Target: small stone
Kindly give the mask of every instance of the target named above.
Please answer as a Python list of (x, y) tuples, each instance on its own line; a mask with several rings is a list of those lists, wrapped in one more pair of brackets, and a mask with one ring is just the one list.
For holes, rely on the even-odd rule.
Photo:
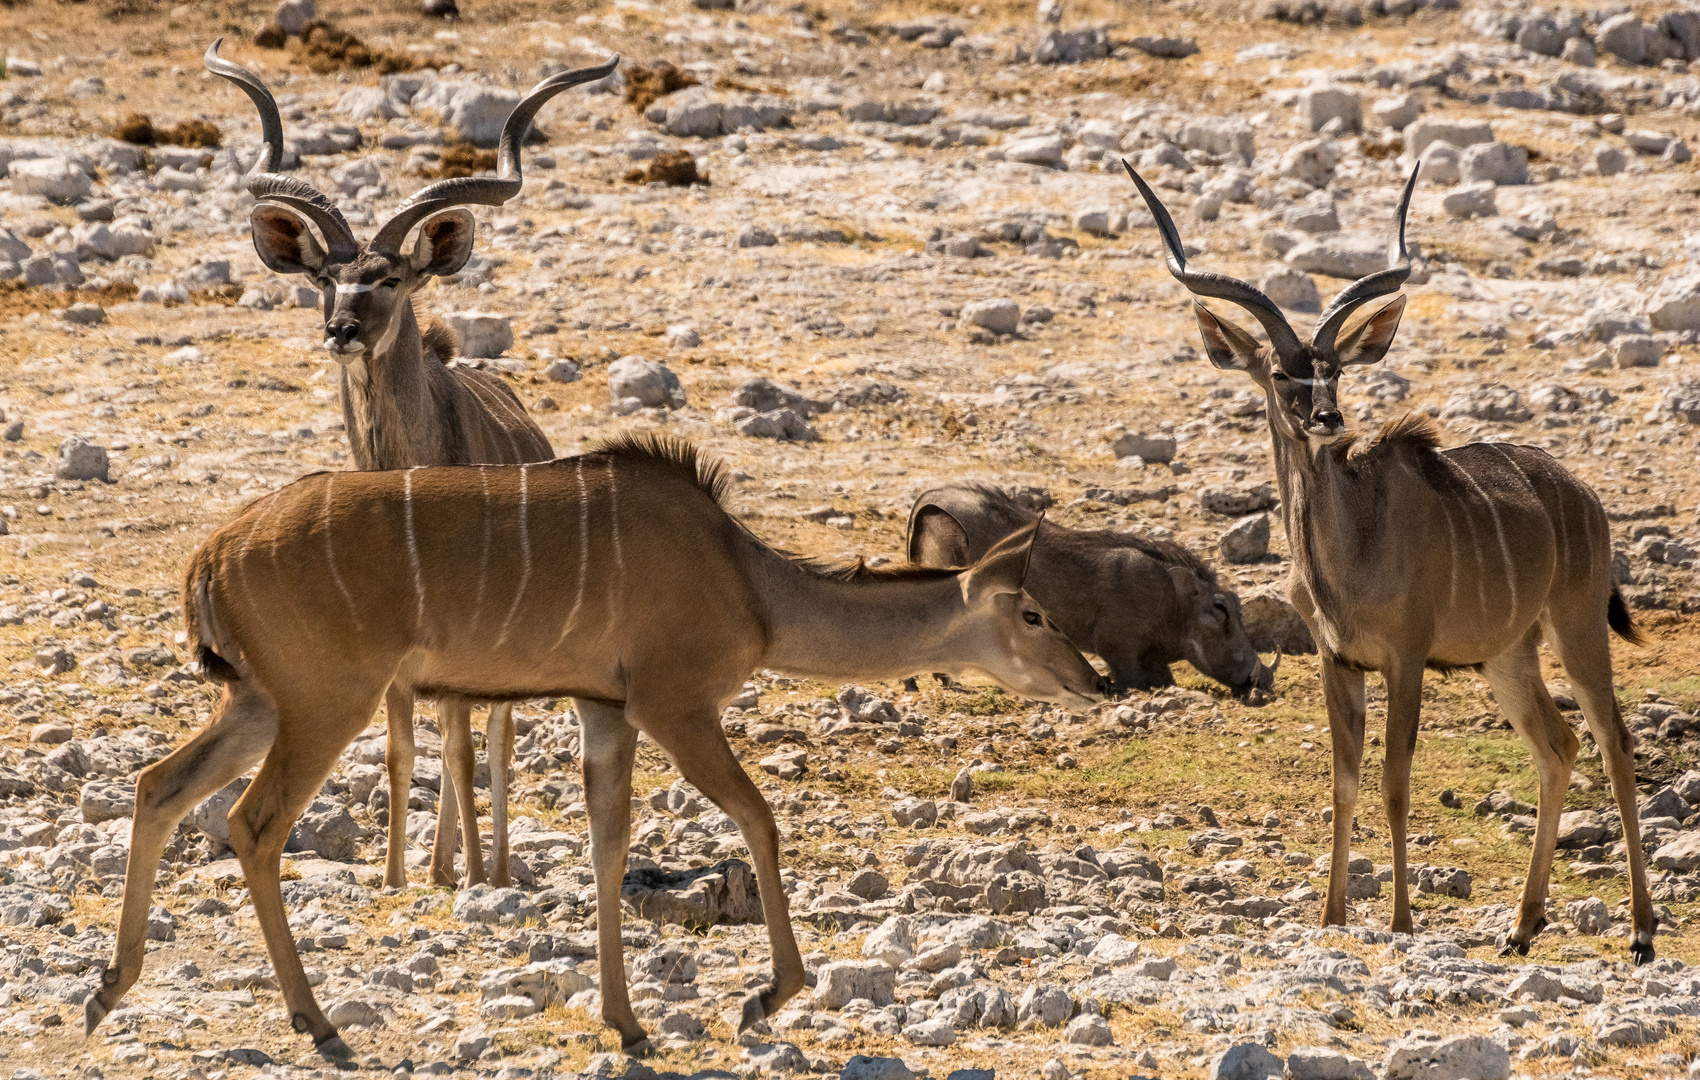
[(1338, 131), (1355, 133), (1362, 131), (1362, 112), (1360, 95), (1356, 91), (1340, 86), (1327, 85), (1304, 88), (1298, 92), (1298, 121), (1307, 131), (1316, 132), (1332, 121), (1340, 121)]
[(96, 480), (109, 481), (109, 458), (105, 448), (92, 443), (79, 436), (70, 436), (59, 445), (55, 477), (64, 480)]
[(1110, 1026), (1103, 1016), (1096, 1014), (1083, 1014), (1070, 1021), (1064, 1033), (1065, 1043), (1097, 1047), (1114, 1045), (1114, 1038)]
[(469, 358), (498, 358), (515, 343), (510, 318), (502, 314), (473, 310), (453, 312), (446, 316), (446, 321), (453, 329), (458, 337), (460, 355)]
[(825, 1010), (841, 1009), (852, 1000), (867, 999), (877, 1006), (890, 1005), (894, 999), (896, 971), (882, 960), (847, 961), (832, 962), (819, 966), (813, 998), (815, 1008)]
[(1611, 346), (1613, 363), (1616, 368), (1657, 367), (1664, 353), (1664, 346), (1658, 339), (1646, 334), (1626, 334), (1615, 338)]
[(1024, 1028), (1054, 1028), (1065, 1022), (1073, 1010), (1073, 1003), (1067, 991), (1053, 985), (1035, 984), (1024, 991), (1018, 1002), (1017, 1021)]
[(1271, 530), (1269, 517), (1266, 512), (1242, 518), (1222, 534), (1219, 545), (1223, 558), (1229, 563), (1246, 563), (1257, 562), (1267, 556)]
[(1245, 1042), (1231, 1047), (1212, 1060), (1208, 1073), (1208, 1080), (1268, 1080), (1272, 1077), (1282, 1077), (1285, 1063), (1259, 1042)]
[(1492, 216), (1497, 213), (1494, 182), (1485, 181), (1462, 185), (1442, 197), (1442, 207), (1448, 216), (1457, 219)]
[(544, 367), (542, 374), (545, 378), (555, 382), (570, 383), (583, 379), (583, 371), (581, 366), (576, 362), (570, 359), (556, 359), (551, 361)]
[(1137, 457), (1146, 463), (1167, 465), (1173, 461), (1177, 448), (1177, 442), (1173, 436), (1161, 432), (1153, 434), (1134, 432), (1119, 434), (1112, 446), (1112, 452), (1117, 459)]
[(608, 373), (610, 396), (616, 404), (626, 400), (636, 400), (639, 408), (654, 407), (681, 408), (686, 404), (686, 394), (677, 376), (663, 364), (635, 355), (621, 358), (609, 366)]
[(1326, 1047), (1301, 1047), (1293, 1050), (1286, 1059), (1286, 1080), (1374, 1080), (1374, 1072), (1367, 1062)]
[(914, 1045), (941, 1047), (953, 1045), (958, 1035), (949, 1020), (943, 1017), (935, 1017), (907, 1027), (903, 1031), (904, 1038)]
[(106, 311), (100, 305), (86, 302), (79, 302), (65, 309), (62, 317), (64, 321), (77, 325), (96, 325), (106, 320)]
[(1275, 266), (1267, 273), (1260, 284), (1261, 290), (1283, 310), (1301, 312), (1321, 312), (1320, 294), (1314, 280), (1309, 274), (1291, 266)]
[(282, 0), (275, 9), (273, 21), (289, 37), (300, 37), (308, 24), (316, 21), (317, 16), (314, 0)]
[(751, 224), (745, 226), (736, 236), (735, 243), (738, 248), (769, 247), (777, 245), (778, 240), (772, 233), (758, 225)]
[(1061, 136), (1052, 134), (1013, 140), (1002, 147), (1004, 160), (1050, 168), (1061, 166), (1065, 147)]
[(1020, 307), (1012, 300), (1000, 298), (974, 301), (963, 306), (959, 319), (963, 325), (977, 326), (997, 334), (1015, 334), (1020, 326)]
[(914, 1074), (900, 1058), (858, 1055), (849, 1059), (839, 1074), (841, 1080), (914, 1080)]

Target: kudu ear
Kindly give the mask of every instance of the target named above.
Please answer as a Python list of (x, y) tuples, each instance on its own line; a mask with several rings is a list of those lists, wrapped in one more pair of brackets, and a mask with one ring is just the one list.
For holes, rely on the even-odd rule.
[(475, 223), (472, 213), (462, 208), (454, 208), (432, 216), (422, 223), (410, 259), (416, 273), (422, 276), (447, 276), (458, 272), (465, 264), (472, 252), (475, 232)]
[(962, 583), (965, 597), (1018, 593), (1022, 591), (1038, 529), (1036, 523), (1010, 534), (996, 544), (976, 563), (962, 574)]
[(1401, 294), (1343, 334), (1336, 347), (1337, 358), (1342, 366), (1376, 363), (1383, 359), (1394, 339), (1406, 305), (1406, 297)]
[(299, 274), (316, 275), (323, 267), (326, 254), (304, 218), (289, 208), (262, 202), (255, 206), (250, 216), (255, 249), (267, 267), (280, 274)]
[(1253, 337), (1233, 324), (1211, 312), (1202, 302), (1195, 300), (1193, 304), (1195, 314), (1208, 356), (1213, 365), (1220, 369), (1254, 372), (1259, 345)]

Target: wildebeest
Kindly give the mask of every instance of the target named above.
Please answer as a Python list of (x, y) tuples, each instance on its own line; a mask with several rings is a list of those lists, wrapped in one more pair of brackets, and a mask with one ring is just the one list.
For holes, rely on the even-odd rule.
[[(1214, 570), (1180, 545), (1130, 532), (1072, 529), (1044, 521), (1039, 527), (1026, 587), (1075, 646), (1105, 659), (1117, 690), (1146, 689), (1174, 684), (1169, 664), (1182, 659), (1239, 694), (1272, 688), (1275, 665), (1264, 665), (1246, 635), (1236, 594), (1219, 586)], [(1006, 536), (1041, 516), (992, 486), (967, 484), (936, 488), (920, 495), (911, 510), (905, 544), (911, 562), (938, 567), (968, 566)]]

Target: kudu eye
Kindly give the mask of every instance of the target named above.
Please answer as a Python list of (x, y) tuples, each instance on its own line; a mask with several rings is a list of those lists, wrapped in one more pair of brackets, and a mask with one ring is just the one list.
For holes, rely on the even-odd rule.
[(1284, 372), (1277, 369), (1272, 372), (1272, 380), (1279, 382), (1284, 382), (1289, 380), (1289, 376)]
[(1024, 621), (1031, 626), (1038, 626), (1042, 624), (1042, 617), (1037, 611), (1025, 611), (1023, 614)]
[(401, 282), (400, 277), (393, 277), (383, 281), (382, 284), (383, 287), (392, 289), (398, 287)]

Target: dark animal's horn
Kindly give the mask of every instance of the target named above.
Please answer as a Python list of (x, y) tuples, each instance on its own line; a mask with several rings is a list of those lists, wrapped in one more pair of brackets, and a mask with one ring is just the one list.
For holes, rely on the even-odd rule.
[(1323, 353), (1332, 353), (1337, 336), (1350, 314), (1369, 300), (1398, 291), (1410, 274), (1411, 264), (1405, 241), (1406, 221), (1410, 202), (1421, 168), (1420, 163), (1412, 169), (1396, 213), (1396, 232), (1389, 246), (1390, 268), (1359, 279), (1338, 294), (1319, 318), (1312, 340), (1312, 346)]
[(254, 103), (260, 115), (264, 144), (254, 165), (245, 178), (245, 186), (254, 197), (283, 205), (299, 211), (317, 225), (325, 240), (328, 254), (336, 261), (351, 259), (358, 251), (358, 245), (346, 220), (334, 204), (322, 193), (305, 181), (277, 174), (283, 155), (283, 134), (280, 113), (271, 92), (254, 73), (217, 55), (222, 37), (211, 44), (204, 55), (204, 64), (209, 71), (236, 84)]
[(1179, 233), (1166, 209), (1152, 190), (1124, 158), (1122, 164), (1140, 192), (1157, 223), (1168, 253), (1166, 263), (1170, 273), (1190, 291), (1197, 295), (1228, 300), (1242, 307), (1255, 317), (1264, 328), (1279, 354), (1290, 355), (1301, 348), (1300, 341), (1285, 317), (1272, 300), (1250, 283), (1211, 272), (1189, 271)]
[(505, 122), (499, 144), (497, 177), (454, 177), (429, 185), (411, 196), (380, 229), (370, 244), (376, 250), (396, 252), (414, 226), (430, 215), (458, 205), (475, 204), (499, 206), (518, 194), (522, 186), (521, 161), (521, 142), (538, 110), (551, 98), (570, 87), (606, 77), (614, 71), (621, 59), (617, 54), (602, 66), (560, 72), (537, 84), (515, 107)]

